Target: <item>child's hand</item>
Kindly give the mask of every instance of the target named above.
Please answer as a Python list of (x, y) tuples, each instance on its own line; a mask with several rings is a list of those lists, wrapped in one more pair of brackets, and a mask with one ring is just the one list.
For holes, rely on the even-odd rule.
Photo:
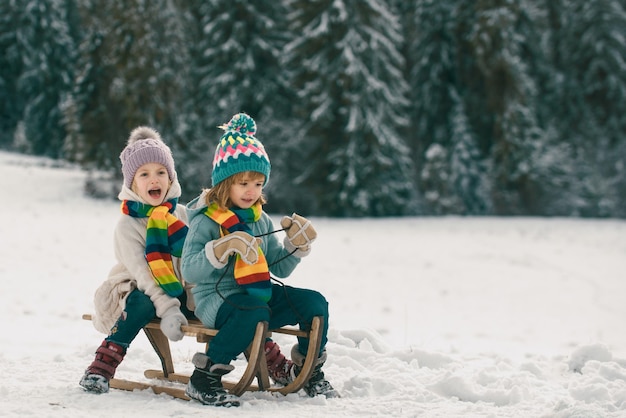
[(244, 262), (250, 265), (255, 264), (258, 259), (258, 248), (259, 244), (258, 239), (247, 233), (242, 231), (237, 231), (219, 239), (208, 242), (205, 247), (206, 255), (208, 259), (215, 267), (220, 268), (225, 266), (229, 257), (234, 254), (239, 254)]
[(281, 226), (286, 230), (286, 235), (284, 244), (286, 249), (291, 252), (296, 251), (294, 255), (301, 257), (307, 255), (310, 251), (310, 244), (316, 239), (317, 234), (310, 221), (303, 217), (294, 213), (291, 217), (285, 216), (281, 221)]
[(161, 319), (160, 328), (164, 335), (165, 334), (168, 339), (172, 341), (178, 341), (183, 338), (184, 334), (181, 328), (181, 325), (188, 325), (188, 322), (185, 316), (181, 313), (180, 309), (176, 307), (172, 307), (166, 311), (163, 315)]

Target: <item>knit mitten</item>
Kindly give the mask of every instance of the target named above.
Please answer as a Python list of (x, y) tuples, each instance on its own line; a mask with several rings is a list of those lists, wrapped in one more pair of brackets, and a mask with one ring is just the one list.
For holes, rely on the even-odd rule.
[(301, 257), (308, 255), (310, 252), (311, 248), (310, 244), (317, 238), (317, 233), (308, 219), (294, 213), (291, 217), (287, 216), (283, 217), (281, 221), (281, 226), (286, 230), (286, 236), (284, 242), (285, 248), (290, 252), (294, 252), (294, 255)]
[(176, 307), (172, 307), (166, 311), (163, 315), (161, 319), (160, 328), (163, 333), (169, 340), (173, 341), (177, 341), (181, 340), (185, 336), (181, 328), (182, 325), (188, 325), (188, 321), (186, 317), (181, 313), (180, 309)]
[(217, 268), (222, 268), (226, 266), (229, 257), (234, 254), (239, 254), (242, 260), (247, 264), (251, 265), (256, 263), (258, 259), (258, 248), (259, 244), (258, 239), (247, 233), (242, 231), (237, 231), (221, 238), (208, 242), (205, 246), (205, 254), (210, 263)]

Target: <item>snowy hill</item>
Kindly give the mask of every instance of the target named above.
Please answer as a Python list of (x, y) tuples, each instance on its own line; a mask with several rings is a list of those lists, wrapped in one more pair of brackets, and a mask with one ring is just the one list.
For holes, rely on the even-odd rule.
[[(0, 335), (0, 416), (41, 416), (75, 418), (124, 416), (179, 417), (209, 416), (308, 417), (331, 416), (458, 417), (626, 417), (626, 305), (623, 300), (626, 288), (626, 221), (614, 220), (502, 218), (425, 218), (358, 220), (312, 219), (319, 234), (312, 253), (285, 282), (319, 290), (330, 300), (331, 318), (326, 375), (344, 397), (330, 400), (293, 395), (275, 397), (265, 393), (245, 393), (241, 409), (216, 409), (145, 391), (133, 393), (114, 390), (104, 395), (86, 394), (77, 383), (103, 336), (80, 316), (93, 310), (92, 295), (113, 264), (112, 229), (119, 214), (119, 203), (82, 197), (84, 172), (43, 159), (0, 152), (0, 176), (5, 197), (1, 210), (0, 275), (3, 280), (0, 308), (3, 331)], [(116, 376), (141, 380), (143, 369), (158, 367), (158, 359), (142, 334), (133, 343)], [(171, 345), (178, 371), (191, 372), (190, 358), (203, 346), (189, 339)], [(287, 353), (293, 341), (287, 336), (275, 336)]]

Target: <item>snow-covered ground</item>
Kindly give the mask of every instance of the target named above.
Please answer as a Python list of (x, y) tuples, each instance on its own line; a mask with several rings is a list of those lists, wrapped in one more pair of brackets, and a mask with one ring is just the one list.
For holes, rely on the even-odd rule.
[[(84, 393), (77, 382), (103, 337), (81, 315), (92, 310), (92, 294), (113, 264), (112, 231), (120, 210), (117, 202), (88, 199), (81, 194), (85, 173), (52, 161), (0, 152), (0, 182), (4, 198), (0, 207), (0, 277), (3, 285), (0, 294), (0, 365), (0, 417), (190, 417), (199, 416), (318, 417), (323, 416), (464, 417), (626, 417), (626, 221), (618, 220), (496, 218), (312, 219), (319, 234), (312, 253), (286, 282), (319, 290), (330, 300), (331, 318), (326, 375), (344, 397), (337, 399), (308, 398), (298, 394), (272, 396), (266, 393), (245, 393), (241, 408), (217, 409), (145, 391), (132, 393), (114, 390), (101, 396)], [(143, 369), (159, 367), (158, 360), (144, 335), (137, 337), (116, 376), (143, 380)], [(188, 338), (172, 345), (175, 362), (180, 372), (191, 372), (190, 357), (203, 346)], [(286, 353), (294, 341), (287, 336), (274, 335)]]

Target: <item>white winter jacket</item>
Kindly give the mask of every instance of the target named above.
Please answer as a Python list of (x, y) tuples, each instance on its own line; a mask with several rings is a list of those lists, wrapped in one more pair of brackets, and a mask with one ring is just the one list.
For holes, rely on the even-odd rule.
[[(137, 288), (149, 296), (155, 307), (157, 316), (161, 317), (169, 308), (180, 307), (180, 302), (177, 298), (167, 295), (155, 281), (145, 258), (146, 230), (148, 218), (135, 218), (122, 213), (114, 232), (114, 249), (117, 263), (111, 270), (108, 277), (96, 291), (94, 298), (95, 312), (93, 323), (98, 331), (109, 334), (110, 330), (124, 309), (127, 296), (133, 290)], [(190, 286), (183, 281), (180, 266), (180, 258), (172, 257), (173, 266), (177, 276), (183, 283), (188, 295), (188, 308), (194, 311), (193, 300), (190, 291)], [(128, 187), (123, 186), (118, 198), (122, 200), (128, 200), (146, 203)], [(176, 179), (169, 188), (165, 201), (180, 196), (181, 192), (180, 184)], [(183, 204), (178, 204), (173, 214), (184, 223), (188, 224), (186, 208)]]

